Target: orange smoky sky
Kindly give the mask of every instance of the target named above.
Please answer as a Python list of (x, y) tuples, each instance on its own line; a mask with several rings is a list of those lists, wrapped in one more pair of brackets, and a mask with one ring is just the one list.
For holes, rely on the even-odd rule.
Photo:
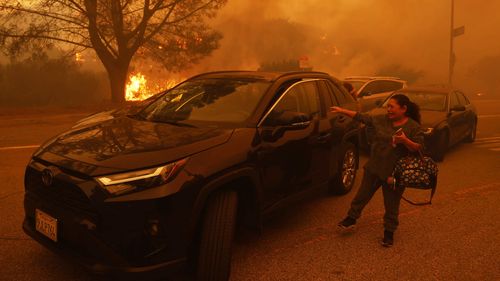
[[(260, 63), (267, 61), (296, 59), (306, 54), (315, 70), (326, 71), (340, 77), (350, 75), (375, 75), (379, 69), (389, 65), (398, 65), (421, 73), (420, 82), (442, 83), (447, 81), (448, 76), (451, 0), (277, 0), (229, 0), (228, 4), (220, 11), (213, 25), (224, 34), (224, 38), (221, 42), (221, 47), (199, 65), (199, 70), (230, 69), (257, 69)], [(500, 18), (495, 15), (500, 8), (500, 1), (494, 0), (469, 1), (465, 0), (455, 0), (455, 27), (465, 25), (465, 34), (455, 38), (455, 51), (456, 57), (455, 78), (458, 84), (466, 79), (471, 68), (483, 58), (500, 55)]]
[[(263, 63), (276, 61), (293, 60), (306, 55), (314, 70), (328, 72), (340, 78), (350, 75), (379, 75), (379, 70), (394, 65), (419, 73), (418, 83), (447, 83), (448, 76), (451, 0), (255, 0), (230, 0), (210, 23), (224, 35), (219, 48), (197, 65), (184, 70), (181, 76), (185, 77), (204, 71), (235, 69), (255, 70)], [(500, 62), (500, 17), (496, 16), (500, 8), (500, 0), (455, 0), (455, 27), (465, 26), (465, 34), (454, 39), (456, 59), (454, 82), (459, 86), (464, 86), (470, 88), (479, 88), (482, 82), (471, 76), (480, 61), (496, 56)], [(387, 76), (393, 73), (382, 73)]]

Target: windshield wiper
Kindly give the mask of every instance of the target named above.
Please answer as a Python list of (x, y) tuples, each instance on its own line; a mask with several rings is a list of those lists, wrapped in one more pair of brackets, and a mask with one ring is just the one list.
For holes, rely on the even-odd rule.
[(147, 120), (149, 121), (161, 123), (164, 123), (176, 126), (182, 127), (186, 127), (197, 128), (197, 127), (191, 124), (186, 123), (177, 121), (175, 120), (166, 120), (150, 119), (152, 120)]
[(146, 118), (140, 114), (139, 113), (137, 114), (127, 114), (126, 116), (130, 118), (143, 121), (147, 119)]

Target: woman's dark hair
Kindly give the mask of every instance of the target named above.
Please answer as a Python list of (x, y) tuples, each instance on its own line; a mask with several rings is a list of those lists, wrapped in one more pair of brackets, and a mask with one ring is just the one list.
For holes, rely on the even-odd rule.
[(410, 100), (406, 95), (400, 94), (396, 94), (390, 97), (393, 99), (398, 103), (398, 105), (402, 107), (406, 105), (407, 109), (405, 115), (411, 118), (420, 124), (421, 120), (420, 109), (418, 105)]

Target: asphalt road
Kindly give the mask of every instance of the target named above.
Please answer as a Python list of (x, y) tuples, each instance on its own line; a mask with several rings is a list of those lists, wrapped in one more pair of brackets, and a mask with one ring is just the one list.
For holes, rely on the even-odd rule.
[[(402, 203), (399, 228), (395, 236), (395, 245), (391, 248), (383, 248), (379, 244), (383, 231), (382, 223), (383, 205), (381, 192), (377, 193), (365, 210), (355, 232), (340, 232), (335, 225), (344, 217), (355, 191), (340, 197), (317, 194), (280, 213), (265, 223), (263, 235), (248, 235), (237, 238), (234, 250), (231, 280), (500, 280), (500, 100), (476, 101), (480, 116), (476, 143), (461, 144), (453, 148), (439, 165), (440, 170), (438, 191), (431, 206), (417, 207)], [(26, 236), (21, 229), (23, 214), (23, 179), (24, 169), (35, 147), (51, 136), (70, 127), (74, 121), (84, 117), (85, 113), (44, 115), (40, 114), (7, 115), (0, 116), (0, 234), (0, 280), (97, 280), (94, 276), (68, 261), (50, 252)], [(424, 199), (427, 194), (411, 192), (408, 196), (417, 199)], [(361, 170), (357, 176), (356, 190), (362, 176)]]

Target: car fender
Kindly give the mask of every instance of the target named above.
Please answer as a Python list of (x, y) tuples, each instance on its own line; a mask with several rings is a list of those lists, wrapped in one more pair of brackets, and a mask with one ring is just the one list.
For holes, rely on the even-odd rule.
[(435, 133), (433, 134), (444, 132), (448, 133), (449, 138), (451, 135), (450, 128), (447, 122), (445, 121), (443, 121), (441, 122), (435, 126)]
[(252, 186), (254, 196), (256, 217), (257, 223), (261, 223), (260, 205), (261, 207), (261, 184), (258, 172), (254, 167), (241, 167), (243, 168), (238, 168), (226, 173), (211, 180), (201, 188), (194, 202), (192, 215), (190, 219), (189, 232), (190, 237), (193, 238), (195, 234), (204, 209), (209, 196), (214, 193), (225, 188), (232, 182), (242, 179), (249, 180)]

